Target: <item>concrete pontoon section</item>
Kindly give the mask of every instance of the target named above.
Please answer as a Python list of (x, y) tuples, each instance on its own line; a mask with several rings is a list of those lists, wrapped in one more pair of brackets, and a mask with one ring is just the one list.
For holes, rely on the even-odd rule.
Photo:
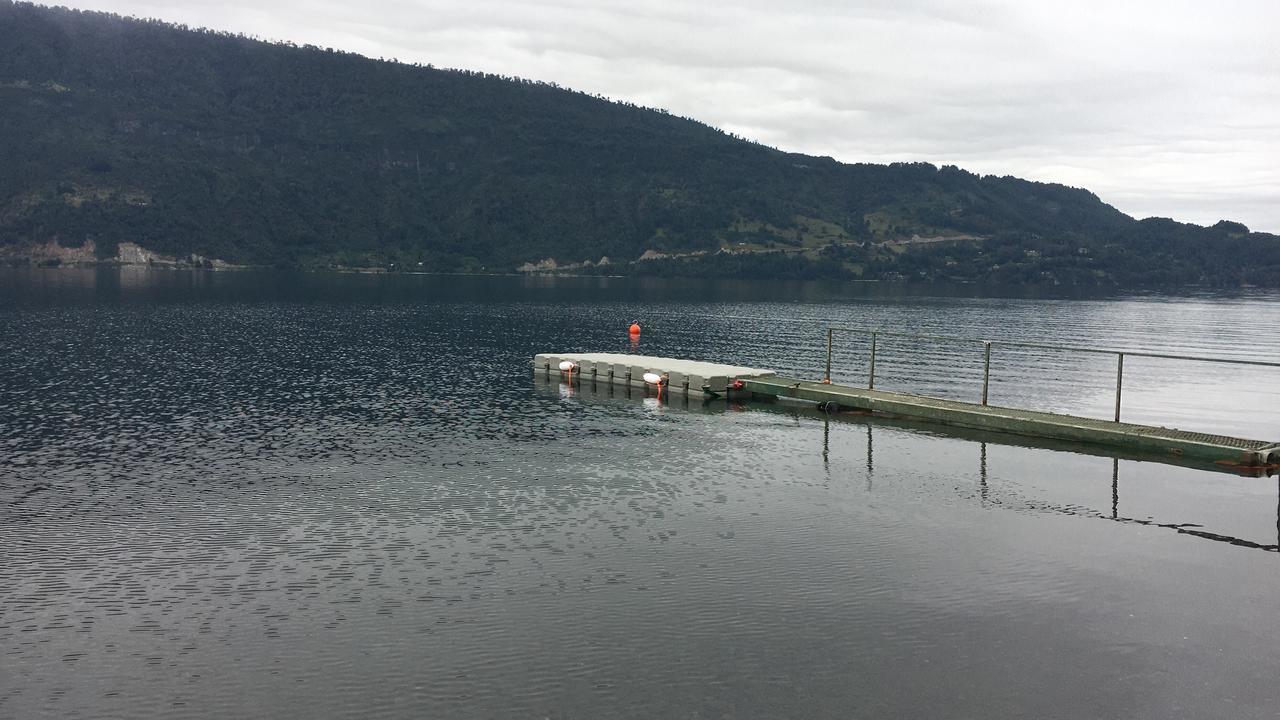
[(726, 396), (746, 393), (733, 387), (735, 380), (771, 377), (776, 373), (770, 370), (682, 359), (615, 353), (545, 353), (534, 356), (533, 370), (551, 375), (568, 376), (558, 368), (563, 361), (572, 361), (578, 368), (572, 371), (573, 380), (583, 382), (605, 382), (640, 387), (645, 385), (644, 376), (649, 372), (665, 380), (666, 391), (694, 396)]
[(823, 404), (829, 409), (855, 410), (893, 417), (934, 422), (947, 425), (1113, 447), (1246, 467), (1268, 466), (1280, 463), (1280, 443), (1185, 431), (1174, 429), (1044, 412), (998, 407), (786, 378), (769, 377), (746, 379), (744, 389), (756, 396), (789, 398)]

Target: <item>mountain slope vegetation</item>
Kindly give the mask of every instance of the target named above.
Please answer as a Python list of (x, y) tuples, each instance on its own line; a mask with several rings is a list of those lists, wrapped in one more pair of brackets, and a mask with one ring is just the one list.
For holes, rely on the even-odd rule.
[(113, 258), (123, 242), (176, 258), (213, 257), (235, 263), (309, 267), (389, 267), (445, 271), (509, 272), (521, 267), (595, 272), (755, 277), (836, 277), (895, 280), (991, 280), (1085, 284), (1275, 284), (1280, 281), (1280, 238), (1226, 222), (1207, 228), (1160, 219), (1134, 220), (1081, 189), (924, 164), (851, 164), (781, 151), (733, 137), (696, 121), (518, 78), (425, 67), (130, 18), (0, 1), (0, 254), (14, 262), (39, 261), (39, 247), (78, 247), (90, 240), (97, 258)]

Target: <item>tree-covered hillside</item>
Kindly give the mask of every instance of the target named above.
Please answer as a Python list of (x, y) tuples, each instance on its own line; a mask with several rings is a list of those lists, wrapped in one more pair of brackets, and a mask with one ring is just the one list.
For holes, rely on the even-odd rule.
[(752, 144), (688, 119), (524, 80), (418, 66), (95, 13), (0, 2), (0, 254), (19, 262), (56, 240), (64, 249), (92, 239), (97, 257), (112, 258), (124, 241), (179, 258), (197, 254), (247, 264), (383, 266), (502, 272), (549, 259), (585, 272), (758, 276), (827, 276), (875, 279), (991, 279), (1077, 283), (1280, 283), (1280, 239), (1226, 222), (1208, 229), (1164, 220), (1134, 221), (1084, 190), (919, 164), (849, 165)]

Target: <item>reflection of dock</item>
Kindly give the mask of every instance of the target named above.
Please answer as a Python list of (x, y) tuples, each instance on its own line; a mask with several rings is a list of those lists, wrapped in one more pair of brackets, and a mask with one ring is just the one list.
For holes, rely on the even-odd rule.
[[(972, 442), (973, 458), (977, 467), (974, 500), (986, 506), (1090, 518), (1170, 530), (1179, 534), (1269, 552), (1280, 552), (1280, 477), (1276, 477), (1276, 541), (1241, 537), (1241, 533), (1221, 532), (1192, 521), (1196, 512), (1199, 505), (1191, 502), (1182, 523), (1132, 514), (1142, 503), (1131, 490), (1128, 501), (1122, 501), (1122, 461), (1153, 462), (1197, 470), (1210, 470), (1260, 476), (1277, 468), (1253, 468), (1243, 471), (1164, 454), (1154, 454), (1017, 435), (884, 416), (824, 413), (784, 404), (749, 404), (686, 397), (678, 392), (659, 398), (655, 389), (587, 380), (571, 383), (562, 381), (557, 374), (534, 373), (533, 390), (539, 395), (575, 399), (594, 404), (643, 406), (658, 413), (669, 411), (715, 414), (730, 411), (768, 412), (823, 421), (821, 457), (830, 472), (832, 461), (832, 427), (864, 427), (866, 442), (849, 443), (847, 437), (838, 447), (852, 449), (858, 466), (865, 466), (868, 491), (885, 455), (876, 451), (876, 436), (897, 429), (939, 438), (953, 438)], [(1077, 503), (1055, 502), (1031, 496), (1026, 489), (1000, 482), (992, 471), (989, 447), (1023, 448), (1066, 452), (1110, 459), (1109, 494)], [(1096, 488), (1095, 484), (1078, 482), (1078, 477), (1071, 484)], [(956, 471), (968, 475), (960, 465)]]
[[(1277, 501), (1276, 518), (1277, 540), (1275, 544), (1263, 543), (1231, 535), (1213, 532), (1196, 523), (1183, 523), (1163, 522), (1150, 518), (1128, 517), (1120, 513), (1120, 482), (1119, 459), (1112, 459), (1111, 502), (1109, 513), (1075, 506), (1064, 506), (1022, 498), (1023, 507), (1039, 512), (1050, 512), (1069, 515), (1105, 519), (1120, 523), (1162, 528), (1172, 530), (1180, 534), (1226, 543), (1236, 546), (1263, 550), (1269, 552), (1280, 552), (1280, 478), (1277, 478)], [(987, 444), (982, 442), (980, 476), (982, 500), (985, 504), (991, 497), (987, 471)]]
[[(1225, 533), (1214, 532), (1200, 524), (1189, 522), (1166, 522), (1151, 518), (1130, 517), (1121, 512), (1120, 458), (1112, 457), (1109, 510), (1103, 511), (1075, 504), (1065, 505), (1030, 498), (1008, 488), (992, 487), (988, 456), (988, 444), (1055, 449), (1062, 449), (1058, 443), (1043, 443), (1032, 439), (1028, 442), (1022, 442), (1023, 438), (1008, 438), (1009, 442), (1001, 442), (981, 440), (982, 433), (963, 431), (954, 435), (979, 443), (977, 497), (984, 507), (993, 504), (1009, 507), (1020, 507), (1034, 512), (1059, 514), (1110, 520), (1114, 522), (1167, 529), (1185, 535), (1268, 552), (1280, 552), (1280, 477), (1276, 477), (1277, 489), (1276, 520), (1276, 543), (1261, 542)], [(902, 422), (864, 416), (836, 416), (836, 422), (864, 423), (866, 431), (865, 461), (869, 488), (871, 476), (875, 474), (875, 451), (874, 428), (885, 426), (924, 429), (924, 423)], [(828, 415), (824, 419), (822, 454), (824, 464), (830, 464), (830, 440), (832, 417)], [(1009, 496), (1017, 500), (1009, 503)], [(1146, 458), (1134, 456), (1139, 461)]]
[(744, 402), (686, 395), (680, 392), (659, 394), (654, 388), (641, 385), (612, 384), (604, 381), (593, 381), (590, 376), (580, 382), (576, 380), (572, 383), (562, 381), (554, 372), (548, 377), (542, 373), (535, 373), (533, 377), (533, 389), (535, 394), (546, 397), (574, 398), (596, 403), (615, 405), (642, 405), (655, 410), (673, 409), (699, 414), (717, 414), (729, 411), (742, 411), (748, 409)]
[(755, 396), (775, 398), (781, 397), (821, 404), (829, 409), (850, 410), (959, 427), (1029, 436), (1085, 444), (1106, 446), (1146, 453), (1158, 453), (1181, 458), (1252, 467), (1280, 464), (1280, 443), (1253, 440), (1037, 411), (1004, 408), (817, 382), (807, 382), (787, 378), (769, 377), (748, 379), (743, 386)]

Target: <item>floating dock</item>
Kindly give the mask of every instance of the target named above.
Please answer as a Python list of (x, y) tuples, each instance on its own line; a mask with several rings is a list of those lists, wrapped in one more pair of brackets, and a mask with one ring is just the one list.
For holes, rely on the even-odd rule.
[(814, 404), (828, 412), (846, 411), (1096, 446), (1251, 468), (1280, 465), (1280, 442), (1256, 440), (1045, 412), (992, 406), (781, 377), (771, 370), (679, 359), (612, 353), (547, 353), (534, 356), (534, 372), (575, 382), (595, 382), (654, 388), (657, 392), (704, 398), (732, 397), (771, 400), (782, 398)]
[[(743, 396), (748, 394), (736, 381), (773, 377), (776, 373), (770, 370), (690, 360), (615, 353), (548, 353), (535, 355), (533, 362), (534, 372), (541, 371), (549, 375), (566, 376), (578, 381), (606, 382), (637, 387), (662, 387), (665, 392), (697, 397)], [(561, 370), (562, 363), (572, 363), (572, 369)], [(644, 381), (646, 376), (658, 379), (657, 383)]]
[(829, 411), (848, 410), (892, 417), (933, 422), (946, 425), (1103, 446), (1246, 467), (1280, 464), (1280, 443), (1218, 435), (1030, 410), (1007, 408), (786, 378), (775, 377), (744, 380), (744, 389), (756, 396), (789, 398), (817, 403)]

